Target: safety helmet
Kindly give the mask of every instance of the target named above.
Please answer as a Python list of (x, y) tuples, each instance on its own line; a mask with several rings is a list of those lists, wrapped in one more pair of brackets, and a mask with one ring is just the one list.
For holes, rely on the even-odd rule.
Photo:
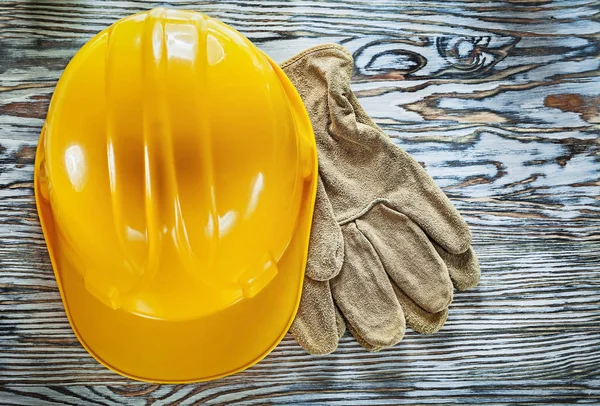
[(57, 85), (40, 138), (35, 167), (36, 203), (56, 278), (71, 326), (84, 347), (101, 363), (120, 374), (139, 380), (167, 383), (182, 383), (213, 379), (245, 369), (262, 359), (280, 342), (292, 322), (299, 303), (308, 246), (317, 175), (316, 149), (309, 118), (293, 85), (277, 65), (238, 32), (223, 23), (196, 12), (158, 8), (120, 20), (91, 39), (71, 60)]

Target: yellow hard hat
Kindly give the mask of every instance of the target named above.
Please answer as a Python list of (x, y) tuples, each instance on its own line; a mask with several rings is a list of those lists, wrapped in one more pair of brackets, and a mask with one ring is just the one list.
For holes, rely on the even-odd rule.
[(240, 371), (258, 362), (280, 342), (291, 324), (299, 304), (316, 189), (317, 166), (315, 142), (307, 113), (294, 87), (278, 66), (237, 31), (200, 13), (159, 8), (122, 19), (94, 37), (72, 58), (56, 88), (40, 138), (35, 167), (35, 190), (38, 211), (64, 306), (72, 327), (83, 346), (101, 363), (120, 374), (139, 380), (167, 383), (180, 383), (209, 380)]

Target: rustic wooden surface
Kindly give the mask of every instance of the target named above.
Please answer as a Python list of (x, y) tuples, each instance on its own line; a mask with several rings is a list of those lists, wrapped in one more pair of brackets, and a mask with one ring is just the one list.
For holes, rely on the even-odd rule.
[(439, 1), (285, 1), (164, 2), (159, 4), (202, 11), (238, 28), (278, 62), (316, 43), (342, 42), (355, 55), (355, 89), (369, 114), (403, 147), (421, 161), (454, 202), (472, 227), (475, 248), (482, 266), (482, 281), (476, 290), (456, 295), (447, 325), (435, 336), (422, 336), (409, 332), (402, 344), (377, 354), (366, 353), (347, 336), (336, 353), (323, 357), (309, 356), (289, 337), (266, 359), (246, 372), (221, 380), (195, 385), (149, 385), (130, 381), (110, 372), (89, 357), (72, 334), (64, 314), (36, 213), (32, 187), (34, 151), (54, 85), (71, 56), (95, 33), (121, 17), (157, 5), (141, 1), (5, 1), (0, 1), (0, 404), (68, 405), (235, 403), (253, 404), (276, 403), (388, 404), (447, 403), (600, 403), (600, 2), (587, 0)]

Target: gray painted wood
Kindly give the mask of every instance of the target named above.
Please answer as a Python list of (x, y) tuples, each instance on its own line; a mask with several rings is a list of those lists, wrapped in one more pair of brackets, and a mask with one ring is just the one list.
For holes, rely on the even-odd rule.
[(66, 321), (38, 221), (32, 191), (33, 159), (39, 133), (55, 83), (70, 58), (85, 41), (117, 19), (160, 3), (135, 1), (20, 1), (0, 1), (0, 404), (70, 405), (235, 403), (252, 404), (276, 403), (387, 404), (449, 403), (600, 403), (600, 394), (600, 36), (600, 2), (587, 0), (531, 1), (290, 1), (165, 2), (160, 4), (202, 11), (238, 28), (278, 62), (312, 45), (328, 42), (343, 43), (355, 56), (354, 88), (369, 114), (404, 148), (422, 163), (468, 220), (482, 267), (482, 283), (473, 291), (456, 294), (447, 325), (436, 335), (424, 336), (409, 332), (402, 343), (378, 354), (366, 353), (347, 335), (336, 353), (323, 357), (308, 356), (289, 336), (266, 359), (243, 373), (217, 381), (192, 385), (150, 385), (129, 381), (100, 366), (80, 346)]

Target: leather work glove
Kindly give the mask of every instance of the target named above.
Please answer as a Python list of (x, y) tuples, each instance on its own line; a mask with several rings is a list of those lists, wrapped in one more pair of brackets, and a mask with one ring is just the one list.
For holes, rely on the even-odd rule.
[(439, 330), (447, 318), (447, 309), (453, 298), (453, 286), (462, 291), (478, 284), (480, 274), (478, 262), (471, 246), (471, 236), (468, 226), (446, 196), (421, 166), (403, 150), (394, 144), (367, 115), (350, 89), (353, 59), (342, 46), (327, 44), (309, 49), (280, 65), (298, 91), (310, 116), (317, 143), (320, 175), (305, 279), (300, 308), (290, 331), (301, 346), (310, 354), (325, 354), (334, 351), (347, 326), (359, 343), (368, 350), (375, 351), (394, 345), (403, 338), (406, 324), (417, 332), (428, 334)]

